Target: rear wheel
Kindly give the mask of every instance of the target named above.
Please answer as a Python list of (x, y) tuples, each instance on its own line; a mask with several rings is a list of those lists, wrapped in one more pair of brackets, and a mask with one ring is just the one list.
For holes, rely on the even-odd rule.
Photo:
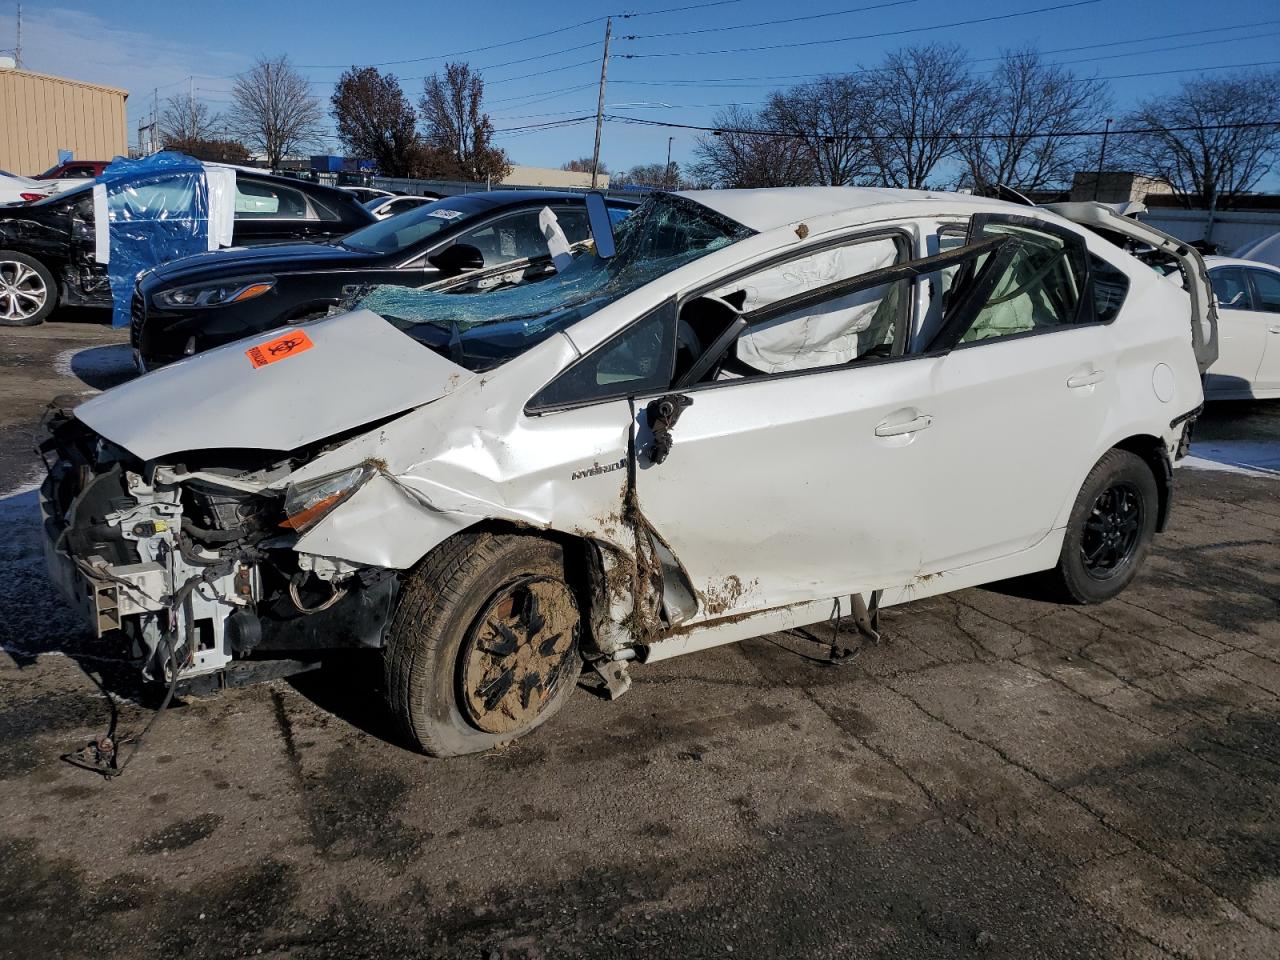
[(16, 251), (0, 250), (0, 326), (28, 326), (40, 324), (53, 310), (57, 303), (57, 290), (52, 272), (39, 261), (25, 254)]
[(1058, 565), (1049, 575), (1053, 588), (1066, 599), (1081, 604), (1096, 604), (1112, 598), (1124, 590), (1137, 574), (1148, 553), (1154, 536), (1159, 506), (1158, 488), (1151, 470), (1141, 458), (1128, 451), (1113, 449), (1102, 458), (1090, 473), (1080, 491), (1070, 517)]
[(540, 726), (562, 706), (577, 681), (581, 665), (578, 643), (582, 617), (573, 591), (565, 579), (563, 550), (556, 543), (531, 536), (463, 533), (442, 544), (410, 576), (393, 621), (385, 654), (386, 686), (389, 705), (409, 739), (428, 754), (444, 757), (477, 752), (510, 742)]

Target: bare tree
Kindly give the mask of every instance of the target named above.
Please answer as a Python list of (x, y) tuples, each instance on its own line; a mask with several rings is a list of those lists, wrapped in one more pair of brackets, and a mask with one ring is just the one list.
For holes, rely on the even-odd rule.
[(848, 185), (866, 177), (872, 170), (875, 157), (868, 136), (875, 128), (876, 105), (874, 85), (861, 76), (847, 74), (827, 76), (817, 81), (772, 94), (759, 120), (764, 127), (785, 135), (796, 144), (807, 160), (812, 182), (821, 185)]
[[(568, 161), (562, 164), (560, 169), (569, 172), (590, 173), (592, 169), (592, 158), (589, 156)], [(602, 160), (598, 165), (598, 172), (601, 174), (608, 174), (609, 170)]]
[(263, 152), (272, 168), (278, 167), (284, 156), (320, 141), (323, 131), (323, 113), (320, 103), (310, 92), (306, 79), (292, 68), (286, 54), (272, 58), (260, 57), (249, 71), (237, 77), (232, 91), (233, 103), (228, 116), (228, 125), (246, 144)]
[(177, 143), (203, 140), (209, 138), (215, 126), (216, 120), (211, 115), (207, 105), (189, 95), (176, 95), (167, 99), (159, 120), (159, 133), (161, 142), (168, 148)]
[(696, 160), (692, 173), (699, 182), (726, 188), (747, 188), (808, 185), (814, 183), (810, 159), (797, 139), (766, 132), (768, 128), (759, 117), (737, 106), (720, 111), (714, 118), (715, 133), (697, 138), (694, 149)]
[(505, 152), (491, 144), (494, 131), (491, 119), (482, 109), (484, 82), (466, 63), (446, 63), (443, 77), (434, 73), (424, 81), (424, 93), (420, 106), (426, 142), (431, 148), (450, 151), (456, 159), (462, 175), (470, 179), (502, 179), (510, 172), (511, 166)]
[(1229, 208), (1239, 196), (1251, 190), (1270, 170), (1280, 155), (1280, 126), (1274, 122), (1280, 114), (1280, 71), (1254, 72), (1245, 71), (1222, 77), (1202, 77), (1185, 81), (1177, 95), (1148, 98), (1121, 122), (1125, 128), (1154, 131), (1149, 134), (1125, 136), (1118, 145), (1117, 154), (1140, 168), (1169, 182), (1181, 195), (1185, 206), (1199, 200), (1207, 209)]
[(416, 129), (416, 114), (394, 74), (382, 75), (376, 67), (352, 68), (341, 75), (331, 97), (331, 108), (339, 138), (348, 152), (358, 157), (374, 160), (383, 175), (395, 177), (409, 176), (417, 158), (419, 138)]
[(973, 118), (974, 131), (1000, 135), (989, 138), (956, 138), (975, 187), (1000, 184), (1024, 190), (1038, 190), (1070, 183), (1075, 171), (1086, 165), (1094, 148), (1086, 139), (1065, 134), (1098, 125), (1110, 105), (1107, 90), (1102, 81), (1078, 77), (1068, 68), (1044, 62), (1037, 50), (1027, 49), (1006, 53), (991, 78), (979, 87)]
[(958, 151), (955, 134), (972, 130), (978, 122), (981, 88), (971, 76), (963, 50), (955, 45), (934, 45), (907, 48), (888, 55), (882, 67), (871, 73), (877, 112), (876, 136), (872, 143), (875, 150), (878, 180), (887, 187), (924, 188), (938, 165)]
[(609, 184), (614, 187), (630, 185), (644, 186), (667, 190), (683, 189), (688, 187), (677, 162), (673, 161), (669, 164), (658, 162), (634, 166), (625, 172), (613, 175)]

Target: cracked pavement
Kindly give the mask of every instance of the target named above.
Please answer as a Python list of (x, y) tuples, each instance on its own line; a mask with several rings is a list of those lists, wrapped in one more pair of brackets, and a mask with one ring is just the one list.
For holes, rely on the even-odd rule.
[[(58, 759), (105, 728), (114, 709), (124, 732), (140, 730), (156, 700), (109, 644), (91, 644), (42, 579), (29, 447), (48, 397), (108, 385), (129, 374), (121, 335), (87, 319), (0, 334), (0, 551), (0, 918), (0, 957), (382, 958), (723, 957), (1276, 958), (1280, 944), (1280, 478), (1258, 470), (1179, 470), (1173, 519), (1136, 584), (1119, 600), (1094, 608), (1065, 607), (1020, 595), (1017, 586), (970, 590), (885, 610), (884, 640), (841, 668), (818, 665), (786, 651), (787, 638), (771, 636), (634, 670), (634, 689), (613, 705), (578, 692), (552, 724), (506, 751), (436, 762), (404, 749), (381, 705), (377, 658), (351, 656), (331, 670), (180, 703), (155, 729), (125, 777), (107, 783)], [(1280, 403), (1214, 406), (1202, 422), (1198, 446), (1280, 450)]]

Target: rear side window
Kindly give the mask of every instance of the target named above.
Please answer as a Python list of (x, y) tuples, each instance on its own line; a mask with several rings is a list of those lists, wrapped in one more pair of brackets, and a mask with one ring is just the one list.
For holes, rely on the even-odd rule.
[(1210, 279), (1214, 294), (1222, 308), (1247, 310), (1251, 308), (1249, 288), (1242, 267), (1225, 267), (1210, 271)]
[(305, 195), (299, 190), (252, 179), (237, 177), (236, 186), (235, 215), (236, 219), (315, 219), (309, 208)]
[(1083, 245), (1071, 238), (1014, 223), (994, 222), (983, 225), (981, 235), (987, 237), (1006, 235), (1010, 238), (1010, 254), (1003, 258), (994, 286), (974, 318), (960, 338), (960, 343), (965, 344), (1047, 330), (1075, 323), (1081, 316), (1087, 272)]
[(1095, 255), (1090, 255), (1090, 278), (1093, 290), (1094, 319), (1099, 322), (1110, 322), (1117, 316), (1127, 295), (1129, 287), (1129, 279), (1123, 272)]

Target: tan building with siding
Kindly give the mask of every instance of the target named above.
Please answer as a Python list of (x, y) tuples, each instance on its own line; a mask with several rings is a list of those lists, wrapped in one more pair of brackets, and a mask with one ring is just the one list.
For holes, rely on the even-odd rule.
[(0, 68), (0, 169), (31, 177), (46, 170), (58, 163), (59, 150), (70, 150), (77, 160), (112, 160), (116, 155), (127, 155), (126, 90), (9, 68)]

